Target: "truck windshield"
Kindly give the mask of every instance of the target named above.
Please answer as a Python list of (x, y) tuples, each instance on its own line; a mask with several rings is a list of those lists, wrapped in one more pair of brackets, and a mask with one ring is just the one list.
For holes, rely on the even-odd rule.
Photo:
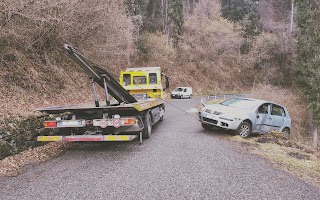
[(146, 76), (134, 76), (133, 79), (133, 84), (146, 84)]
[(183, 88), (176, 88), (175, 91), (179, 92), (183, 91)]

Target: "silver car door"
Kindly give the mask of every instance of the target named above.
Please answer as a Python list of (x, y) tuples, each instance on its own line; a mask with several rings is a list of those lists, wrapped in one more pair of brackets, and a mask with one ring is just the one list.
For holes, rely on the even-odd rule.
[(272, 104), (271, 112), (272, 122), (272, 130), (281, 130), (286, 122), (286, 114), (283, 107), (280, 106), (275, 104)]
[(270, 103), (264, 103), (266, 104), (262, 104), (257, 110), (255, 127), (253, 127), (253, 132), (267, 133), (271, 131), (272, 121), (272, 119), (270, 113), (271, 106)]

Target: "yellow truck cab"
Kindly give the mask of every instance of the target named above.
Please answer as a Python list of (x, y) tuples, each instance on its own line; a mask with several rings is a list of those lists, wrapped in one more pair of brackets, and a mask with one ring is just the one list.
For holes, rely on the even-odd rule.
[[(159, 98), (163, 99), (164, 95), (164, 91), (169, 87), (169, 82), (168, 78), (165, 74), (161, 72), (161, 68), (159, 67), (141, 67), (139, 68), (128, 68), (124, 71), (120, 71), (120, 85), (132, 95), (134, 96), (139, 95), (147, 95), (148, 98)], [(165, 83), (165, 87), (164, 88), (163, 83)]]

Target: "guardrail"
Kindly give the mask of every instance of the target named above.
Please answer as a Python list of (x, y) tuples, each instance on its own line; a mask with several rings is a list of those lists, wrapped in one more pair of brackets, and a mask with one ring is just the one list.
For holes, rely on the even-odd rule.
[(251, 94), (225, 94), (223, 95), (218, 95), (206, 96), (201, 99), (201, 102), (202, 106), (208, 105), (207, 104), (208, 101), (217, 100), (225, 100), (238, 97), (243, 98), (251, 98), (255, 95)]
[[(256, 98), (254, 94), (226, 94), (222, 95), (216, 95), (206, 96), (201, 99), (201, 103), (203, 107), (204, 106), (208, 104), (206, 102), (214, 100), (225, 100), (238, 97), (241, 98)], [(290, 93), (285, 93), (280, 95), (285, 95), (285, 96), (289, 95), (293, 95)]]

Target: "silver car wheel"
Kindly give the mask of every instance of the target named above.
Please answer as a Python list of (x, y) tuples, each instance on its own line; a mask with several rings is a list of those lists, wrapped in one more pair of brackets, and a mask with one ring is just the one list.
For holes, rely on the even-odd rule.
[(239, 135), (244, 138), (249, 136), (251, 132), (251, 127), (249, 123), (247, 122), (243, 122), (240, 126), (238, 130)]
[(290, 129), (286, 128), (285, 127), (282, 131), (284, 139), (288, 140), (290, 137)]

